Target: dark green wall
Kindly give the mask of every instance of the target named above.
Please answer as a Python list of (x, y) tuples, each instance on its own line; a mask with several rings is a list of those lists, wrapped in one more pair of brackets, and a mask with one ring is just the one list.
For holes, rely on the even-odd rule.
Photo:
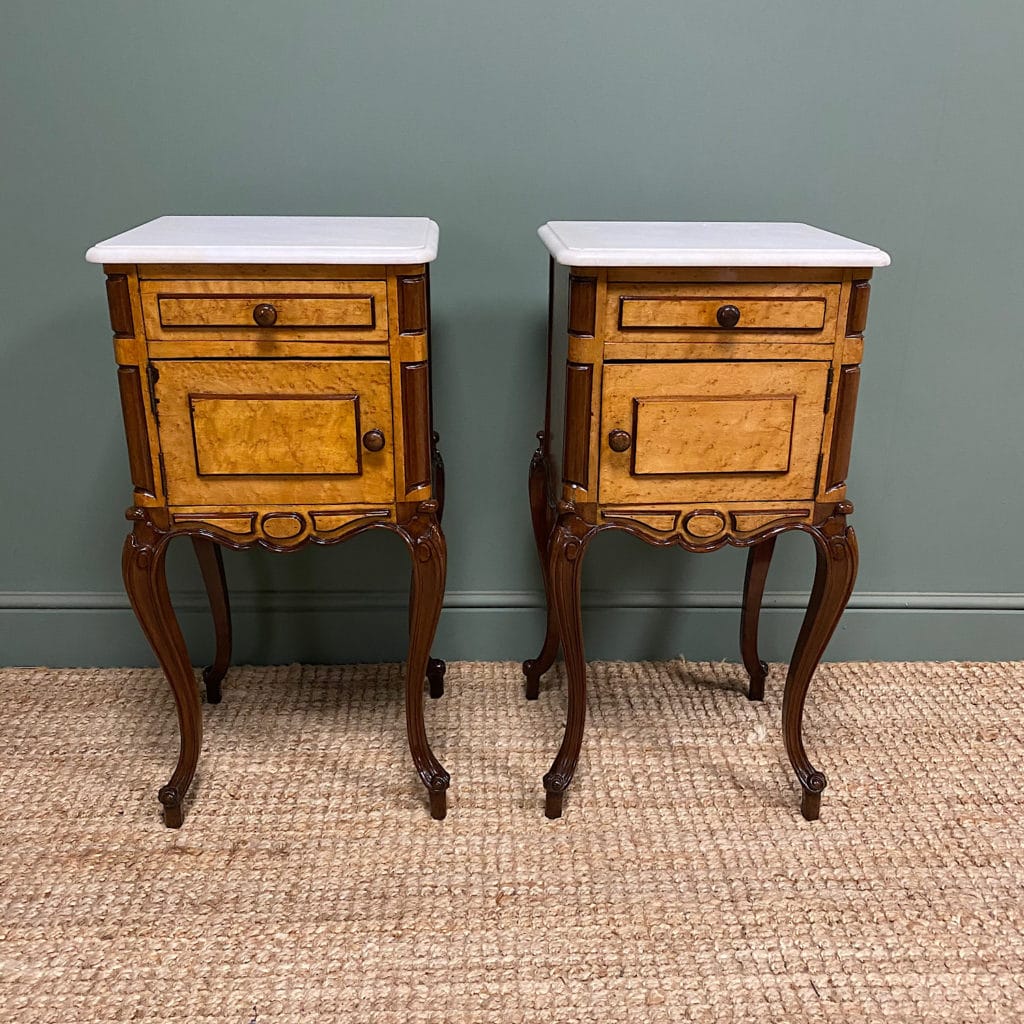
[[(437, 419), (449, 472), (449, 601), (437, 649), (447, 657), (524, 658), (540, 643), (539, 581), (526, 507), (525, 474), (540, 419), (547, 259), (534, 231), (546, 219), (802, 220), (879, 245), (894, 254), (893, 267), (876, 272), (850, 489), (863, 554), (859, 590), (831, 653), (834, 658), (1024, 658), (1024, 548), (1014, 538), (1021, 499), (1024, 348), (1019, 324), (1024, 264), (1023, 8), (1018, 0), (870, 2), (516, 2), (145, 2), (5, 0), (0, 38), (1, 270), (0, 661), (112, 665), (149, 659), (120, 592), (119, 552), (130, 493), (101, 272), (81, 259), (88, 244), (163, 213), (430, 215), (441, 225), (441, 252), (433, 271)], [(335, 660), (401, 657), (406, 555), (387, 535), (284, 558), (252, 553), (227, 557), (239, 612), (241, 660)], [(588, 563), (593, 657), (732, 657), (742, 555), (663, 553), (621, 536), (597, 542)], [(781, 542), (770, 587), (779, 592), (766, 623), (770, 656), (785, 657), (812, 566), (805, 537)], [(199, 578), (183, 549), (172, 565), (198, 658), (208, 644), (195, 593)]]

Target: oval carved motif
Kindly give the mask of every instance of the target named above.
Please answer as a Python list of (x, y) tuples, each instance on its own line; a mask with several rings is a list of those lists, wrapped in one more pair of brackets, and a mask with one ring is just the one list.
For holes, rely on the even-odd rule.
[(264, 532), (268, 537), (278, 540), (287, 540), (298, 536), (305, 528), (305, 520), (299, 515), (292, 513), (269, 513), (263, 517), (261, 524)]
[(683, 527), (688, 534), (701, 539), (709, 539), (718, 535), (725, 529), (726, 523), (724, 516), (719, 512), (712, 510), (700, 510), (692, 513), (684, 520)]

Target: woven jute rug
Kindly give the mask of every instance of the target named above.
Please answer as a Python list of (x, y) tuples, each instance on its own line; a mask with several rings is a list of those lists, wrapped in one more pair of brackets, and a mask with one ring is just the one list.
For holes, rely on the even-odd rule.
[(494, 1022), (1019, 1021), (1024, 1019), (1024, 799), (1021, 794), (1023, 664), (835, 664), (822, 666), (805, 715), (811, 757), (830, 777), (819, 823), (804, 822), (780, 737), (781, 667), (773, 667), (765, 704), (748, 704), (739, 666), (681, 662), (594, 664), (583, 760), (560, 822), (543, 819), (541, 778), (556, 750), (564, 721), (564, 678), (553, 670), (537, 703), (525, 703), (517, 665), (453, 663), (443, 700), (428, 703), (428, 728), (435, 750), (453, 776), (447, 821), (433, 822), (406, 753), (400, 666), (240, 668), (228, 675), (222, 705), (205, 708), (206, 743), (182, 831), (164, 829), (155, 795), (172, 767), (177, 745), (170, 694), (157, 671), (9, 669), (0, 673), (0, 1020), (7, 1022)]

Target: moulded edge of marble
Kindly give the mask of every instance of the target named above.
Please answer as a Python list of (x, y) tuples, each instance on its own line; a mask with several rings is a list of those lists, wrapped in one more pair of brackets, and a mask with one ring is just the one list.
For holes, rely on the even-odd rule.
[[(567, 266), (621, 267), (683, 267), (826, 267), (833, 268), (890, 266), (890, 255), (874, 246), (806, 225), (779, 222), (778, 227), (805, 227), (814, 232), (850, 243), (850, 247), (816, 248), (812, 244), (753, 247), (701, 245), (649, 246), (638, 245), (627, 247), (601, 246), (578, 246), (567, 243), (551, 224), (572, 222), (549, 222), (538, 228), (538, 235), (557, 263)], [(773, 222), (757, 222), (753, 227), (772, 228)], [(635, 225), (641, 230), (644, 222), (621, 222)], [(583, 224), (598, 224), (602, 222), (575, 222)], [(661, 226), (671, 222), (650, 222)], [(696, 225), (706, 226), (706, 222), (692, 222)]]
[[(439, 226), (430, 218), (180, 217), (161, 217), (137, 226), (90, 247), (84, 256), (88, 262), (102, 264), (136, 263), (259, 264), (323, 264), (327, 265), (370, 264), (414, 265), (432, 262), (438, 254)], [(304, 242), (301, 222), (359, 221), (353, 241), (337, 242)], [(373, 237), (375, 226), (402, 220), (422, 226), (422, 235), (414, 244), (403, 245)], [(293, 220), (298, 228), (291, 240), (261, 241), (258, 236), (259, 221), (274, 221), (277, 226)], [(206, 232), (214, 232), (222, 226), (229, 241), (189, 240), (188, 229), (194, 226), (185, 222), (201, 221)], [(249, 238), (245, 234), (245, 228), (252, 229)]]

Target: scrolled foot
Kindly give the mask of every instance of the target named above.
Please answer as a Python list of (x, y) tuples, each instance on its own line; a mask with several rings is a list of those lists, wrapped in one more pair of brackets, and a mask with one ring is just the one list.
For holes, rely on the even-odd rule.
[(764, 701), (765, 681), (769, 671), (769, 665), (763, 661), (758, 661), (759, 672), (751, 674), (747, 696), (749, 701)]
[(443, 820), (447, 815), (446, 794), (450, 784), (450, 775), (441, 768), (437, 773), (429, 777), (424, 776), (423, 779), (428, 791), (430, 811), (431, 817), (435, 820)]
[(444, 694), (444, 679), (446, 671), (446, 664), (443, 660), (430, 657), (428, 660), (426, 675), (429, 685), (429, 696), (433, 699), (441, 698)]
[(545, 816), (550, 819), (556, 819), (562, 817), (564, 795), (571, 782), (571, 777), (556, 771), (550, 771), (543, 777), (543, 785), (546, 791), (545, 808)]
[(183, 819), (182, 797), (178, 789), (172, 786), (164, 786), (159, 790), (158, 799), (164, 809), (164, 818), (165, 826), (176, 829), (182, 827)]
[(819, 771), (813, 771), (805, 780), (801, 780), (802, 793), (801, 798), (801, 813), (805, 820), (810, 821), (819, 820), (821, 794), (827, 786), (827, 781), (825, 775)]
[(208, 666), (203, 670), (202, 675), (206, 691), (206, 695), (207, 703), (214, 705), (219, 704), (222, 699), (222, 693), (221, 684), (223, 676), (212, 666)]

